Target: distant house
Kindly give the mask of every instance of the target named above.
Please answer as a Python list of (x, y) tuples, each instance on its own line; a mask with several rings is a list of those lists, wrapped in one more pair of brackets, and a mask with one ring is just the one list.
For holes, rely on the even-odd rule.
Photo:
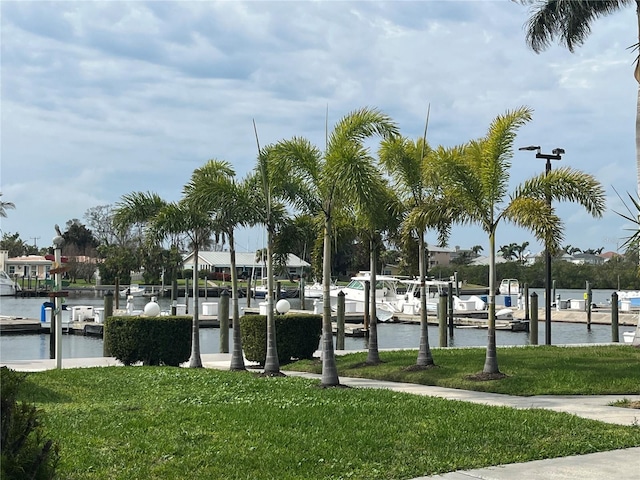
[[(198, 266), (199, 270), (205, 270), (217, 273), (230, 274), (230, 252), (226, 251), (207, 251), (198, 253)], [(266, 274), (266, 267), (265, 263), (256, 261), (256, 252), (236, 252), (236, 270), (239, 276), (246, 277), (263, 278)], [(286, 267), (288, 275), (295, 278), (301, 276), (304, 270), (309, 268), (310, 264), (293, 254), (289, 254)], [(194, 253), (192, 252), (184, 257), (183, 262), (183, 268), (188, 269), (193, 269), (194, 263)]]
[(4, 270), (11, 278), (27, 278), (43, 280), (49, 278), (49, 270), (51, 269), (53, 262), (40, 255), (32, 255), (8, 258), (8, 250), (0, 250), (0, 269)]
[(605, 263), (605, 259), (600, 255), (588, 253), (577, 253), (572, 256), (570, 261), (575, 264), (582, 265), (601, 265)]
[[(489, 265), (489, 256), (478, 256), (478, 257), (472, 260), (469, 264), (470, 265), (479, 266), (477, 265), (484, 266)], [(507, 261), (505, 258), (500, 255), (496, 255), (495, 258), (495, 263), (498, 264), (502, 263), (506, 263)]]
[(454, 249), (446, 247), (441, 247), (433, 246), (429, 245), (427, 248), (428, 252), (428, 258), (429, 268), (437, 266), (448, 266), (451, 262), (454, 258), (455, 259), (460, 253), (459, 247)]
[(599, 255), (604, 259), (604, 262), (607, 262), (613, 259), (623, 257), (619, 253), (611, 251), (607, 251)]

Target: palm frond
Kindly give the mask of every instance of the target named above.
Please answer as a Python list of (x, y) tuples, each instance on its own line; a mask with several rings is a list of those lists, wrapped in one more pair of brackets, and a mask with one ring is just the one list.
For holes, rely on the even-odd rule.
[(547, 48), (554, 39), (558, 39), (559, 43), (564, 44), (572, 53), (577, 47), (582, 45), (591, 32), (591, 25), (595, 19), (611, 14), (627, 6), (635, 4), (635, 0), (550, 0), (538, 1), (524, 0), (520, 3), (533, 4), (531, 15), (526, 25), (526, 41), (533, 50), (538, 53)]

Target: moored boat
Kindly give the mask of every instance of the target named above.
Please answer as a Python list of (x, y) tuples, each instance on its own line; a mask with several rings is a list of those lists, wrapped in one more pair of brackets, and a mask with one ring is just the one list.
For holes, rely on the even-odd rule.
[(507, 279), (502, 279), (501, 283), (499, 287), (499, 293), (502, 295), (516, 295), (520, 293), (520, 285), (518, 280), (513, 278), (505, 278)]
[(9, 276), (4, 270), (0, 270), (0, 296), (5, 296), (14, 295), (21, 290), (21, 287), (15, 282)]
[(129, 296), (138, 297), (143, 296), (145, 292), (145, 287), (137, 284), (132, 284), (128, 286), (130, 287), (125, 288), (120, 291), (120, 296), (126, 298)]

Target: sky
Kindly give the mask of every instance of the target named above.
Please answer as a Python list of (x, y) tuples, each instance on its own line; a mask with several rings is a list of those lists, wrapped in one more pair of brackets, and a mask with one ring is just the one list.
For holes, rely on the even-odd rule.
[[(262, 146), (300, 135), (323, 148), (326, 122), (332, 127), (342, 116), (362, 107), (374, 107), (391, 116), (405, 137), (416, 139), (423, 135), (426, 113), (430, 105), (428, 139), (431, 145), (454, 146), (483, 136), (496, 116), (525, 105), (533, 109), (533, 119), (518, 131), (510, 171), (512, 187), (545, 170), (544, 161), (517, 147), (539, 144), (543, 154), (560, 147), (566, 151), (558, 165), (577, 168), (598, 178), (607, 192), (607, 212), (596, 220), (575, 204), (557, 204), (565, 235), (562, 245), (617, 251), (632, 227), (616, 212), (626, 212), (622, 198), (636, 191), (635, 118), (638, 86), (633, 77), (634, 44), (637, 40), (637, 21), (632, 6), (596, 21), (585, 44), (572, 53), (556, 43), (539, 55), (526, 47), (524, 30), (529, 8), (512, 1), (207, 1), (1, 1), (0, 200), (16, 204), (0, 222), (2, 233), (18, 233), (25, 242), (40, 247), (53, 245), (54, 227), (74, 218), (86, 223), (85, 213), (92, 207), (115, 204), (131, 192), (155, 192), (167, 201), (178, 201), (193, 171), (213, 158), (230, 161), (240, 179), (255, 168), (257, 151), (253, 120)], [(455, 226), (448, 246), (489, 248), (487, 236), (478, 226)], [(543, 249), (529, 231), (502, 223), (497, 232), (496, 246), (527, 242), (533, 254)], [(249, 252), (264, 246), (265, 236), (259, 228), (238, 232), (237, 249)], [(427, 243), (436, 244), (436, 233), (428, 232)]]

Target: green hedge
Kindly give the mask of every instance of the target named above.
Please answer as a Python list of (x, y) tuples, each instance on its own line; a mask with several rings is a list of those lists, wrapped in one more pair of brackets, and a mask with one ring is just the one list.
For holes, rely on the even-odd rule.
[(192, 318), (185, 316), (164, 316), (154, 317), (132, 316), (106, 318), (104, 330), (104, 350), (119, 360), (127, 366), (140, 361), (145, 365), (161, 365), (178, 366), (189, 359), (191, 348)]
[[(322, 319), (321, 315), (303, 314), (275, 315), (276, 339), (279, 363), (287, 363), (294, 359), (311, 359), (318, 348), (322, 330)], [(240, 318), (243, 349), (246, 359), (264, 364), (266, 357), (266, 315), (246, 315)]]

